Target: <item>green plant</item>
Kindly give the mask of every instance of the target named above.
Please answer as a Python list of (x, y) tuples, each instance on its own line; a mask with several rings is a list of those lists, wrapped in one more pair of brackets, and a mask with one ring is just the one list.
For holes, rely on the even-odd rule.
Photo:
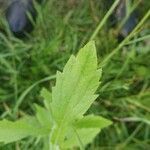
[(97, 60), (95, 44), (94, 44), (93, 40), (80, 50), (77, 56), (71, 56), (69, 60), (65, 66), (63, 72), (57, 72), (56, 79), (56, 85), (52, 89), (52, 94), (47, 89), (43, 88), (41, 92), (41, 96), (43, 97), (44, 108), (36, 104), (35, 106), (36, 110), (36, 116), (26, 116), (14, 122), (6, 120), (0, 121), (0, 142), (5, 144), (19, 140), (29, 136), (38, 137), (46, 141), (43, 149), (64, 149), (71, 148), (77, 146), (84, 150), (85, 145), (91, 142), (95, 136), (99, 133), (102, 128), (106, 127), (111, 124), (111, 121), (99, 116), (91, 115), (85, 115), (85, 114), (91, 105), (98, 96), (95, 93), (99, 85), (99, 81), (101, 76), (101, 69), (97, 69)]

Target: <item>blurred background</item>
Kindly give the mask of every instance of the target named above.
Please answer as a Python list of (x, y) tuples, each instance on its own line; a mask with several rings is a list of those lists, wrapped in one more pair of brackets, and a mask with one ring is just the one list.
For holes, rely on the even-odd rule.
[[(0, 119), (7, 118), (15, 119), (11, 111), (18, 108), (18, 118), (24, 114), (33, 114), (33, 103), (42, 103), (41, 98), (39, 95), (41, 88), (44, 87), (51, 89), (55, 83), (55, 79), (48, 81), (47, 77), (55, 75), (57, 70), (61, 71), (71, 54), (76, 54), (81, 47), (87, 43), (98, 25), (108, 11), (114, 0), (48, 0), (47, 2), (36, 6), (38, 16), (34, 25), (34, 30), (21, 39), (14, 36), (7, 27), (1, 27), (0, 38)], [(97, 92), (100, 96), (94, 103), (88, 112), (103, 116), (113, 121), (113, 125), (103, 130), (95, 139), (92, 144), (87, 146), (88, 150), (150, 150), (150, 38), (144, 38), (140, 42), (135, 42), (138, 38), (147, 37), (150, 33), (150, 22), (146, 21), (134, 37), (131, 42), (122, 48), (114, 55), (108, 61), (103, 68), (103, 73), (100, 86)], [(125, 26), (125, 16), (121, 17), (115, 12), (120, 11), (120, 4), (108, 19), (95, 38), (99, 63), (99, 67), (101, 66), (101, 62), (109, 55), (128, 34), (124, 34), (124, 30), (129, 32), (129, 28), (133, 28), (143, 17), (150, 8), (150, 0), (132, 0), (134, 1), (128, 0), (129, 17), (130, 15), (130, 9), (134, 7), (134, 15)], [(0, 146), (0, 150), (40, 150), (40, 143), (38, 143), (33, 139), (29, 138), (16, 143), (4, 146)], [(1, 13), (1, 20), (3, 17), (3, 13)]]

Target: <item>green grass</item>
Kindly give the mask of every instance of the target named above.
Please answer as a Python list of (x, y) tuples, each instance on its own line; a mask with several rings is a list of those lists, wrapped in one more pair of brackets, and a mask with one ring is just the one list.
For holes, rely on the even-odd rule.
[[(72, 53), (76, 54), (78, 49), (87, 43), (91, 37), (95, 39), (96, 43), (100, 67), (104, 62), (103, 69), (102, 83), (97, 92), (100, 96), (90, 109), (88, 113), (93, 113), (108, 118), (114, 122), (112, 126), (102, 131), (100, 135), (96, 137), (92, 144), (87, 147), (87, 149), (94, 150), (148, 150), (150, 146), (150, 68), (150, 50), (149, 39), (145, 39), (139, 42), (135, 42), (139, 36), (144, 37), (149, 34), (148, 26), (148, 22), (146, 22), (138, 29), (138, 33), (132, 38), (133, 42), (127, 41), (128, 45), (126, 47), (124, 42), (118, 50), (118, 44), (115, 34), (120, 24), (112, 28), (110, 20), (104, 21), (103, 25), (101, 21), (108, 10), (105, 6), (105, 0), (100, 2), (91, 0), (71, 1), (60, 0), (56, 1), (52, 0), (42, 7), (38, 7), (39, 12), (39, 16), (33, 32), (29, 37), (23, 40), (16, 39), (9, 33), (8, 37), (0, 33), (0, 114), (0, 118), (8, 118), (12, 120), (24, 115), (26, 113), (33, 114), (33, 102), (42, 103), (39, 92), (43, 86), (51, 89), (55, 82), (54, 77), (56, 70), (62, 70), (65, 64)], [(5, 146), (1, 145), (0, 150), (40, 150), (42, 145), (38, 140), (29, 138), (14, 144), (10, 144)], [(148, 2), (143, 3), (141, 9), (138, 5), (140, 20), (148, 11), (149, 7)], [(99, 22), (101, 23), (99, 32), (95, 30), (99, 26)]]

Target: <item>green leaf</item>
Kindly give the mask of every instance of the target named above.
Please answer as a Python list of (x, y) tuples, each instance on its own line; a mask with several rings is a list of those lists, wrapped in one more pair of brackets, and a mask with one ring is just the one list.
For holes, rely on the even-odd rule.
[(88, 144), (92, 142), (95, 137), (100, 131), (100, 129), (98, 128), (81, 128), (83, 129), (78, 129), (75, 131), (71, 130), (73, 131), (70, 130), (68, 133), (66, 141), (65, 139), (62, 145), (62, 148), (65, 149), (75, 147), (80, 147), (81, 143), (84, 147)]
[(63, 148), (70, 148), (76, 146), (80, 146), (80, 144), (83, 144), (83, 146), (87, 145), (87, 144), (92, 142), (94, 138), (101, 130), (102, 129), (112, 124), (112, 122), (100, 116), (88, 115), (74, 122), (76, 123), (73, 124), (73, 128), (72, 130), (70, 129), (66, 137), (67, 137), (65, 141), (64, 139), (63, 145), (62, 143)]
[(45, 107), (49, 110), (51, 110), (51, 108), (50, 104), (52, 101), (52, 95), (46, 88), (42, 88), (41, 92), (41, 96), (44, 98), (44, 103)]
[(75, 128), (78, 128), (76, 129), (81, 128), (97, 128), (101, 129), (108, 126), (112, 124), (112, 122), (111, 121), (104, 118), (100, 116), (89, 115), (87, 116), (86, 116), (81, 119), (77, 120), (74, 124)]
[(56, 85), (52, 90), (52, 101), (51, 106), (53, 115), (55, 119), (57, 126), (58, 129), (56, 138), (57, 140), (60, 135), (63, 135), (65, 131), (63, 131), (68, 129), (65, 127), (77, 118), (82, 117), (82, 116), (89, 108), (98, 95), (95, 95), (95, 91), (96, 91), (99, 85), (99, 80), (101, 76), (101, 69), (97, 71), (97, 58), (95, 44), (93, 41), (91, 41), (79, 51), (77, 57), (71, 56), (69, 60), (64, 68), (63, 72), (57, 72), (56, 81)]
[(49, 129), (50, 130), (52, 126), (52, 118), (49, 111), (46, 109), (36, 104), (35, 103), (36, 111), (36, 116), (38, 120), (42, 127), (43, 125), (44, 127)]
[(34, 117), (26, 117), (24, 118), (23, 118), (19, 120), (14, 122), (6, 120), (4, 120), (0, 121), (0, 142), (5, 143), (5, 144), (8, 143), (16, 141), (24, 138), (29, 136), (33, 136), (35, 137), (40, 135), (44, 135), (47, 134), (47, 130), (46, 130), (42, 128), (41, 127), (38, 122)]
[(80, 50), (77, 56), (78, 57), (71, 56), (71, 57), (64, 68), (63, 72), (62, 73), (58, 72), (57, 74), (56, 85), (53, 89), (52, 92), (52, 102), (51, 107), (52, 105), (52, 111), (57, 122), (59, 123), (63, 121), (68, 122), (79, 116), (82, 116), (87, 110), (96, 98), (98, 96), (94, 94), (99, 85), (99, 80), (101, 75), (101, 71), (97, 69), (97, 61), (95, 45), (93, 41), (88, 43), (85, 47)]

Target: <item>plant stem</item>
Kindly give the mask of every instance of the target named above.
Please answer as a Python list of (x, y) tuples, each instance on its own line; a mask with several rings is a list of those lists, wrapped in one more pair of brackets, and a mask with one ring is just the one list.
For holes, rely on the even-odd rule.
[(36, 82), (25, 90), (21, 95), (17, 101), (15, 106), (13, 110), (14, 117), (15, 115), (16, 117), (16, 113), (18, 112), (19, 107), (28, 93), (36, 86), (41, 83), (51, 80), (56, 78), (56, 76), (54, 75), (50, 76), (49, 76), (42, 79)]
[(144, 36), (131, 41), (128, 42), (124, 45), (136, 44), (134, 43), (140, 42), (144, 40), (150, 39), (150, 34), (148, 35), (146, 35)]
[(109, 17), (112, 13), (120, 1), (121, 0), (116, 0), (112, 5), (111, 7), (106, 14), (102, 20), (103, 21), (100, 21), (99, 25), (98, 25), (90, 38), (90, 40), (93, 40), (97, 35), (100, 30), (104, 25)]
[(119, 47), (117, 47), (104, 59), (100, 65), (101, 66), (105, 66), (112, 57), (125, 45), (127, 44), (125, 43), (128, 43), (131, 38), (134, 37), (135, 33), (136, 35), (139, 29), (140, 27), (141, 29), (141, 27), (148, 18), (150, 15), (150, 10), (148, 10), (148, 11), (144, 16), (142, 19), (137, 25), (131, 33), (117, 46)]

